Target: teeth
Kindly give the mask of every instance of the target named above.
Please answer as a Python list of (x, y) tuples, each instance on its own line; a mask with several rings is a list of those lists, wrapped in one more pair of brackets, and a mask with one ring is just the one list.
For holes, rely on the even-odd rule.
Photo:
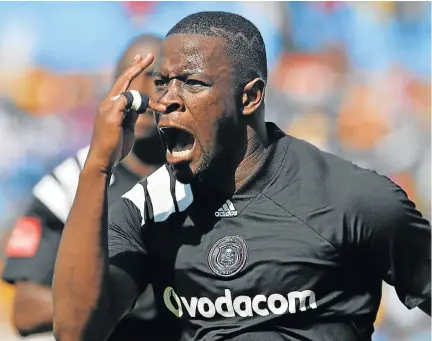
[(192, 150), (188, 149), (187, 150), (181, 151), (172, 151), (172, 155), (175, 157), (182, 157), (187, 156), (190, 152)]

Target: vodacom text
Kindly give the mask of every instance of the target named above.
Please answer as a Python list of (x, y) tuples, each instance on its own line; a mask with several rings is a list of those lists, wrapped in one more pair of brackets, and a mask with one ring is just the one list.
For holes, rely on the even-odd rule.
[(172, 287), (167, 287), (164, 292), (164, 301), (167, 308), (174, 314), (179, 317), (183, 316), (185, 309), (190, 317), (195, 317), (199, 314), (206, 318), (211, 318), (218, 314), (224, 317), (229, 318), (238, 315), (242, 317), (251, 317), (255, 315), (266, 316), (270, 314), (281, 315), (287, 312), (293, 314), (297, 312), (297, 306), (300, 311), (304, 311), (317, 308), (314, 292), (310, 290), (298, 291), (294, 291), (284, 295), (275, 293), (268, 296), (260, 294), (253, 297), (245, 296), (238, 296), (233, 298), (230, 289), (225, 289), (225, 295), (216, 298), (214, 301), (206, 297), (190, 297), (190, 299), (177, 295)]

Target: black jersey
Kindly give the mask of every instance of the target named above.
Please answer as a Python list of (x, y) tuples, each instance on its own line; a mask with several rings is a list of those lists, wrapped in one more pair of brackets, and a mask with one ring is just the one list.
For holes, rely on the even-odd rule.
[(56, 255), (64, 225), (73, 202), (81, 170), (83, 166), (88, 152), (88, 148), (82, 148), (73, 158), (68, 158), (46, 175), (32, 188), (32, 200), (24, 215), (18, 219), (12, 231), (11, 237), (6, 248), (6, 263), (2, 276), (5, 281), (13, 284), (19, 281), (26, 281), (51, 286)]
[[(85, 162), (89, 148), (87, 147), (80, 150), (75, 157), (69, 158), (64, 161), (51, 172), (42, 178), (33, 189), (33, 200), (25, 215), (17, 220), (6, 250), (7, 257), (4, 271), (2, 276), (5, 281), (12, 284), (19, 281), (26, 281), (51, 286), (53, 276), (55, 261), (63, 228), (74, 199), (80, 174)], [(152, 289), (150, 286), (137, 302), (135, 309), (127, 316), (112, 337), (112, 340), (125, 340), (125, 334), (134, 331), (138, 333), (145, 330), (147, 336), (152, 335), (160, 336), (162, 327), (156, 319), (158, 315), (155, 309)], [(123, 164), (118, 164), (112, 177), (108, 193), (108, 201), (110, 206), (121, 199), (121, 195), (130, 190), (141, 178), (127, 169)]]
[[(30, 281), (51, 286), (56, 255), (62, 231), (74, 199), (80, 174), (87, 156), (89, 147), (78, 150), (76, 156), (66, 159), (51, 172), (42, 178), (34, 187), (32, 191), (33, 199), (27, 211), (16, 223), (6, 252), (8, 257), (2, 279), (12, 284), (18, 281)], [(111, 181), (111, 185), (109, 189), (109, 203), (111, 204), (120, 199), (122, 195), (132, 188), (141, 178), (136, 175), (120, 164), (116, 169)]]
[(157, 303), (172, 319), (172, 325), (179, 324), (182, 329), (182, 340), (273, 340), (353, 341), (370, 340), (381, 296), (382, 279), (394, 286), (402, 302), (410, 309), (430, 298), (431, 260), (431, 230), (429, 222), (423, 218), (401, 188), (385, 177), (324, 152), (306, 142), (286, 135), (273, 124), (267, 123), (271, 143), (264, 165), (230, 198), (215, 198), (214, 193), (201, 191), (197, 185), (177, 182), (166, 164), (123, 196), (123, 200), (110, 210), (109, 237), (110, 262), (128, 272), (141, 289), (152, 282)]

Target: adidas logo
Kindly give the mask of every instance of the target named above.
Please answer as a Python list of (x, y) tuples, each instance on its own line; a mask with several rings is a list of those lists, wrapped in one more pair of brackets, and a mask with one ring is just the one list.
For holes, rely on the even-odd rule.
[(218, 217), (232, 217), (237, 216), (238, 212), (235, 209), (233, 203), (229, 200), (228, 199), (224, 205), (215, 212), (215, 216)]

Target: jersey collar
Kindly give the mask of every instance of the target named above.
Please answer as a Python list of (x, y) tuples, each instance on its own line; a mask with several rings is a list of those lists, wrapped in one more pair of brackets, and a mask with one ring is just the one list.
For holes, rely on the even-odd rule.
[(202, 212), (207, 211), (211, 212), (219, 209), (227, 200), (234, 205), (235, 209), (239, 213), (247, 206), (249, 202), (257, 196), (269, 185), (279, 172), (286, 155), (292, 137), (287, 135), (273, 123), (267, 121), (266, 126), (269, 139), (269, 148), (262, 166), (253, 173), (239, 189), (235, 192), (231, 198), (215, 198), (208, 194), (202, 195), (193, 190), (195, 198), (194, 199), (195, 206)]

